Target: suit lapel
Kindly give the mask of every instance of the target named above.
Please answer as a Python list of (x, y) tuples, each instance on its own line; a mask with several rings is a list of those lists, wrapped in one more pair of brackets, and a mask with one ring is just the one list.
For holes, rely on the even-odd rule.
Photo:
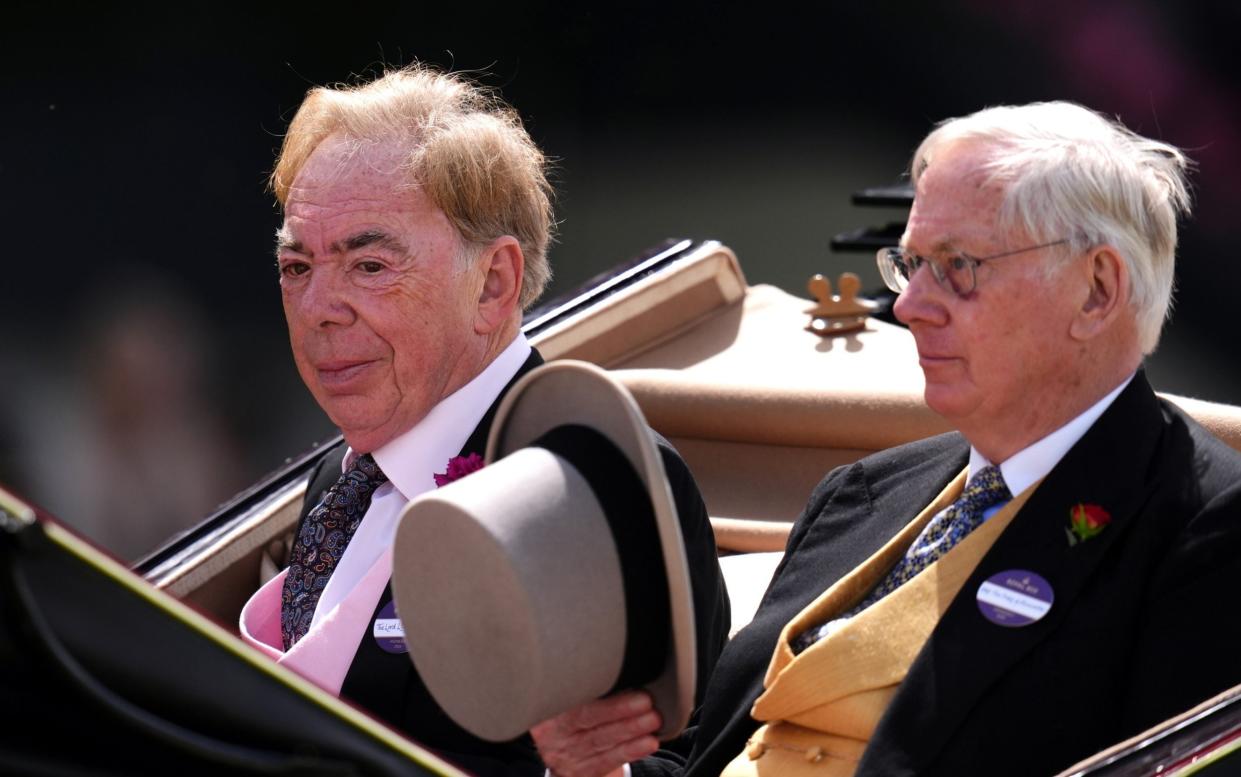
[(809, 529), (797, 547), (806, 551), (785, 553), (787, 568), (780, 567), (775, 586), (764, 596), (764, 604), (797, 601), (796, 609), (784, 616), (782, 624), (789, 621), (833, 584), (851, 573), (907, 526), (967, 464), (968, 448), (959, 437), (950, 438), (945, 441), (945, 446), (910, 468), (895, 474), (874, 475), (866, 471), (858, 482), (846, 484)]
[[(933, 498), (967, 465), (968, 449), (959, 438), (948, 437), (944, 446), (907, 470), (875, 476), (866, 471), (855, 481), (844, 485), (797, 545), (804, 553), (789, 547), (785, 555), (785, 566), (781, 566), (756, 615), (756, 620), (766, 621), (772, 615), (779, 618), (778, 633), (815, 600), (828, 596), (827, 590), (846, 578), (882, 548), (924, 510)], [(765, 649), (770, 659), (779, 642)]]
[[(858, 463), (844, 471), (831, 499), (820, 507), (817, 515), (803, 517), (799, 523), (809, 523), (805, 533), (794, 537), (751, 624), (735, 636), (725, 649), (732, 660), (719, 662), (736, 668), (722, 678), (717, 670), (702, 709), (704, 730), (716, 732), (696, 760), (706, 766), (692, 769), (689, 774), (714, 774), (736, 756), (757, 724), (750, 714), (751, 706), (763, 691), (764, 670), (770, 665), (782, 628), (829, 587), (864, 562), (915, 517), (944, 486), (968, 464), (968, 447), (960, 435), (950, 434), (917, 444), (916, 453), (899, 457), (894, 464), (877, 465), (873, 471)], [(727, 703), (712, 704), (715, 697), (727, 698)], [(716, 711), (727, 713), (724, 717), (714, 718)]]
[(687, 775), (715, 775), (741, 751), (757, 724), (750, 714), (751, 705), (764, 690), (763, 679), (782, 628), (827, 588), (861, 564), (920, 512), (927, 502), (967, 464), (968, 448), (960, 434), (949, 434), (914, 444), (914, 451), (871, 469), (859, 462), (832, 475), (829, 500), (821, 504), (811, 500), (810, 512), (799, 519), (788, 549), (750, 625), (730, 640), (709, 686), (701, 712), (700, 734), (691, 761), (695, 764)]
[[(934, 515), (951, 504), (963, 486), (965, 478), (963, 470), (915, 519), (910, 521), (875, 553), (838, 580), (789, 622), (782, 631), (765, 678), (766, 693), (754, 704), (753, 716), (761, 720), (788, 718), (805, 710), (856, 692), (871, 683), (867, 676), (843, 665), (851, 658), (849, 650), (840, 650), (836, 640), (825, 640), (811, 647), (799, 658), (794, 655), (790, 641), (805, 630), (822, 624), (846, 611), (865, 596), (906, 551)], [(829, 688), (835, 696), (823, 698), (822, 691)], [(873, 614), (877, 608), (873, 605), (867, 612)]]
[[(863, 774), (868, 761), (887, 761), (886, 768), (894, 768), (891, 758), (908, 757), (907, 768), (925, 770), (982, 695), (1007, 671), (1057, 628), (1111, 546), (1131, 528), (1157, 483), (1135, 481), (1135, 473), (1146, 472), (1158, 444), (1160, 407), (1141, 372), (1050, 473), (968, 579), (916, 659), (879, 726), (859, 770)], [(996, 573), (1017, 569), (1035, 572), (1049, 581), (1055, 599), (1051, 610), (1038, 622), (1019, 628), (1000, 627), (983, 618), (974, 598), (981, 584)], [(1110, 526), (1090, 540), (1070, 546), (1066, 534), (1072, 506), (1083, 503), (1101, 506), (1112, 516)]]
[[(1016, 496), (930, 568), (851, 619), (848, 623), (793, 660), (787, 641), (794, 634), (839, 612), (839, 607), (824, 613), (822, 603), (831, 597), (831, 591), (796, 618), (784, 632), (771, 668), (776, 670), (783, 652), (791, 658), (776, 676), (769, 670), (768, 691), (754, 706), (754, 717), (764, 720), (797, 720), (799, 715), (853, 695), (880, 692), (886, 704), (944, 612), (987, 551), (1035, 491), (1036, 484)], [(896, 555), (901, 555), (934, 515), (946, 508), (960, 495), (966, 481), (964, 471), (883, 549), (896, 545)], [(878, 578), (895, 561), (878, 563), (875, 556), (840, 583), (869, 566), (880, 566)], [(879, 707), (870, 719), (872, 728), (884, 707)], [(830, 712), (821, 720), (832, 721)]]

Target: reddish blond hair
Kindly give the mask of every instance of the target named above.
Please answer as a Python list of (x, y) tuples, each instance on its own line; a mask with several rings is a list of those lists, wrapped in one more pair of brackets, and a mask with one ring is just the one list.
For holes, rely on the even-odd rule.
[(525, 310), (541, 295), (550, 275), (547, 253), (553, 227), (552, 192), (546, 176), (546, 159), (524, 128), (516, 112), (491, 93), (464, 78), (417, 64), (387, 72), (369, 83), (311, 88), (289, 126), (269, 185), (282, 207), (298, 172), (321, 142), (336, 134), (361, 144), (393, 141), (409, 148), (405, 166), (412, 186), (419, 186), (448, 217), (467, 245), (482, 245), (507, 234), (519, 240), (525, 263), (520, 302)]

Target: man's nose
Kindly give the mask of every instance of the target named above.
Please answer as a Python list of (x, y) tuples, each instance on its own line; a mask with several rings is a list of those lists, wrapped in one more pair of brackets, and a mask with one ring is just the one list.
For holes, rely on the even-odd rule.
[(349, 299), (348, 290), (345, 280), (335, 268), (327, 267), (313, 270), (302, 295), (300, 311), (305, 323), (314, 327), (327, 327), (333, 325), (348, 325), (354, 320), (355, 313)]
[(929, 264), (918, 268), (911, 277), (905, 290), (899, 294), (894, 304), (893, 313), (898, 320), (907, 326), (917, 322), (936, 324), (947, 323), (947, 311), (944, 298), (947, 293), (937, 281)]

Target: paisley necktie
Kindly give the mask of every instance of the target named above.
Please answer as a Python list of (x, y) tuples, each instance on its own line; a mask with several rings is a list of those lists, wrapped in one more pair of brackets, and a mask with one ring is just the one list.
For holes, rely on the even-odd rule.
[(389, 480), (369, 453), (358, 457), (351, 468), (328, 490), (320, 503), (309, 513), (293, 546), (288, 571), (282, 588), (281, 625), (285, 651), (290, 649), (309, 629), (320, 596), (368, 508), (374, 490)]

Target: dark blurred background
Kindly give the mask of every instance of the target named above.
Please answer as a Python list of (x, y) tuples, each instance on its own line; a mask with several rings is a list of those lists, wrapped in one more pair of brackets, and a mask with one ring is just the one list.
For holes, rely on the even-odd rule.
[(880, 283), (868, 256), (830, 254), (830, 236), (852, 227), (904, 218), (901, 211), (863, 210), (848, 204), (856, 188), (900, 181), (909, 154), (934, 121), (992, 104), (1068, 98), (1122, 118), (1131, 128), (1186, 148), (1198, 162), (1195, 216), (1183, 227), (1176, 315), (1148, 369), (1158, 389), (1241, 403), (1241, 373), (1232, 339), (1238, 270), (1234, 213), (1241, 203), (1240, 5), (1234, 2), (1181, 3), (955, 0), (927, 3), (880, 1), (844, 4), (625, 4), (615, 8), (550, 2), (256, 7), (243, 12), (215, 4), (108, 7), (18, 2), (0, 11), (0, 203), (4, 258), (0, 302), (0, 480), (131, 560), (205, 515), (221, 500), (334, 431), (300, 384), (287, 349), (271, 248), (279, 215), (263, 186), (284, 128), (307, 88), (418, 60), (479, 74), (521, 112), (538, 144), (555, 159), (561, 239), (552, 252), (555, 294), (669, 236), (716, 238), (735, 249), (751, 282), (769, 282), (802, 295), (809, 274), (859, 270), (868, 289)]

